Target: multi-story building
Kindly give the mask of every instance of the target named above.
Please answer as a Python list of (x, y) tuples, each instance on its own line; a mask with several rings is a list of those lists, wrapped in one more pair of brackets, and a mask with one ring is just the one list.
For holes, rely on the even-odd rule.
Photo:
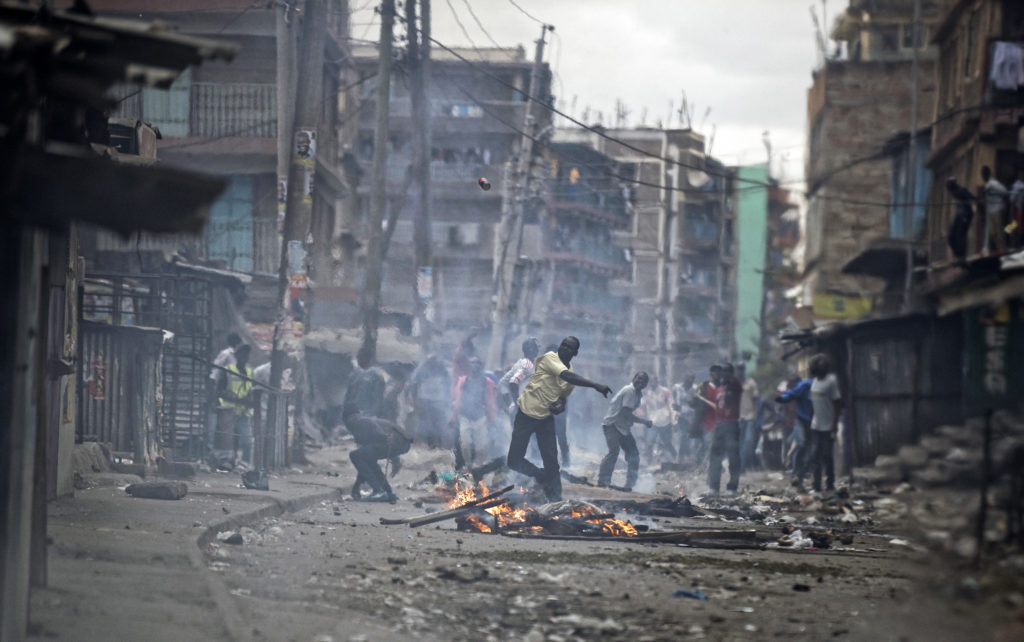
[[(911, 127), (912, 60), (917, 46), (919, 63), (919, 97), (918, 124), (926, 127), (932, 112), (930, 97), (935, 93), (934, 61), (938, 48), (928, 45), (939, 13), (939, 0), (925, 0), (922, 4), (922, 24), (915, 44), (913, 25), (913, 0), (853, 0), (836, 22), (831, 37), (837, 48), (814, 73), (814, 81), (808, 93), (808, 152), (806, 174), (809, 198), (806, 225), (803, 304), (813, 305), (816, 319), (858, 318), (870, 312), (873, 295), (884, 287), (878, 279), (863, 275), (843, 273), (843, 267), (872, 241), (890, 236), (890, 203), (899, 202), (890, 179), (892, 162), (884, 150), (887, 140)], [(928, 153), (919, 149), (919, 159)]]
[(706, 172), (686, 170), (686, 190), (678, 192), (680, 219), (674, 226), (673, 242), (678, 264), (673, 281), (672, 301), (675, 366), (674, 378), (678, 380), (686, 373), (704, 373), (710, 364), (734, 352), (737, 303), (737, 268), (738, 250), (736, 232), (736, 172), (712, 158), (704, 158), (702, 143), (687, 160), (695, 165), (706, 167)]
[(578, 336), (585, 347), (580, 356), (580, 368), (601, 381), (616, 381), (623, 378), (625, 342), (630, 300), (621, 287), (631, 268), (624, 249), (613, 240), (614, 233), (627, 229), (631, 221), (631, 193), (617, 177), (620, 172), (618, 162), (581, 143), (553, 142), (545, 155), (550, 172), (543, 212), (537, 223), (527, 225), (524, 230), (524, 301), (521, 312), (524, 326), (548, 342), (569, 335)]
[(615, 241), (629, 249), (630, 270), (627, 281), (612, 284), (612, 292), (630, 296), (629, 315), (624, 336), (633, 369), (649, 369), (668, 381), (679, 379), (685, 372), (695, 372), (732, 350), (735, 313), (735, 242), (733, 226), (735, 204), (730, 194), (734, 182), (731, 170), (705, 155), (703, 137), (692, 130), (636, 129), (605, 129), (610, 139), (584, 129), (558, 130), (555, 140), (584, 144), (614, 159), (619, 165), (618, 175), (626, 178), (619, 188), (626, 190), (631, 219), (627, 228), (614, 234)]
[(762, 364), (770, 361), (777, 362), (782, 354), (779, 333), (790, 323), (796, 302), (789, 292), (799, 283), (799, 272), (793, 254), (801, 238), (799, 208), (791, 199), (790, 191), (778, 186), (768, 187), (768, 213), (766, 233), (767, 250), (765, 257), (762, 309), (763, 322), (760, 345), (760, 360)]
[[(448, 51), (433, 49), (427, 91), (430, 125), (431, 230), (433, 323), (438, 332), (451, 331), (453, 337), (472, 327), (487, 327), (490, 323), (496, 232), (502, 213), (503, 201), (517, 193), (509, 177), (518, 153), (526, 111), (525, 93), (529, 86), (532, 65), (521, 47), (454, 50), (508, 84), (502, 85)], [(382, 293), (384, 322), (402, 326), (410, 323), (414, 314), (413, 284), (419, 272), (414, 261), (414, 219), (418, 210), (407, 175), (413, 162), (413, 136), (415, 129), (407, 80), (399, 67), (393, 76), (389, 104), (389, 137), (387, 188), (389, 207), (400, 207), (386, 257)], [(354, 47), (353, 88), (346, 97), (346, 119), (351, 115), (356, 128), (353, 153), (364, 173), (351, 209), (344, 209), (340, 235), (358, 240), (366, 238), (369, 216), (371, 163), (374, 144), (375, 80), (378, 59), (376, 46)], [(533, 181), (534, 193), (526, 195), (525, 222), (535, 222), (540, 214), (539, 182)], [(543, 65), (540, 87), (531, 92), (537, 97), (550, 94), (550, 71)], [(539, 133), (550, 123), (550, 110), (534, 109)], [(476, 184), (480, 177), (487, 177), (495, 189), (483, 191)], [(353, 300), (357, 293), (350, 287), (347, 296)]]
[[(946, 235), (955, 207), (945, 192), (944, 179), (952, 177), (972, 191), (980, 194), (983, 182), (980, 171), (983, 166), (990, 167), (995, 178), (1010, 189), (1024, 167), (1019, 135), (1024, 119), (1024, 88), (1019, 77), (1000, 72), (1011, 68), (1014, 57), (1019, 68), (1024, 53), (1024, 4), (1011, 0), (959, 0), (952, 2), (937, 24), (933, 42), (938, 51), (938, 91), (935, 97), (931, 149), (927, 164), (934, 178), (929, 201), (927, 236), (930, 262), (943, 262), (949, 259)], [(969, 236), (968, 253), (974, 255), (982, 249), (985, 216), (978, 214)], [(1019, 246), (1019, 233), (1006, 236), (1010, 244)]]
[[(168, 90), (124, 86), (117, 92), (118, 106), (114, 116), (141, 120), (159, 129), (162, 139), (157, 143), (161, 164), (198, 169), (227, 178), (229, 186), (213, 206), (204, 234), (197, 236), (142, 236), (127, 243), (117, 236), (102, 232), (83, 235), (83, 250), (90, 259), (103, 259), (105, 252), (177, 252), (188, 258), (254, 276), (274, 290), (281, 257), (279, 224), (278, 101), (277, 57), (280, 50), (277, 25), (279, 11), (272, 3), (256, 6), (247, 0), (220, 0), (214, 5), (198, 0), (159, 4), (140, 0), (95, 0), (89, 5), (101, 15), (161, 21), (183, 34), (211, 36), (239, 45), (239, 54), (233, 62), (211, 64), (183, 73)], [(348, 3), (338, 0), (329, 7), (324, 59), (322, 116), (315, 142), (315, 195), (313, 209), (314, 248), (323, 253), (329, 252), (338, 204), (348, 191), (342, 168), (343, 149), (339, 144), (339, 87), (347, 57)], [(294, 39), (301, 27), (298, 12), (290, 12), (289, 32)], [(272, 317), (274, 305), (265, 306)]]

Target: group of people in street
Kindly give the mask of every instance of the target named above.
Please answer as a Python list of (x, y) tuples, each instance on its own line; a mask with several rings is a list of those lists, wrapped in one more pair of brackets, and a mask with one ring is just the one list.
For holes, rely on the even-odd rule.
[[(737, 492), (741, 474), (761, 467), (759, 444), (769, 417), (790, 424), (781, 461), (798, 487), (811, 472), (815, 489), (834, 487), (833, 442), (842, 409), (838, 383), (823, 354), (811, 359), (810, 379), (791, 379), (775, 399), (762, 399), (757, 384), (742, 365), (713, 364), (703, 382), (690, 375), (668, 388), (656, 376), (640, 370), (617, 391), (577, 373), (571, 364), (582, 348), (579, 338), (568, 336), (542, 351), (537, 338), (523, 340), (520, 356), (501, 373), (486, 371), (473, 343), (475, 332), (470, 332), (458, 345), (449, 366), (438, 354), (429, 354), (417, 366), (386, 370), (374, 364), (371, 352), (359, 350), (347, 382), (339, 423), (354, 437), (356, 447), (349, 455), (358, 475), (351, 491), (354, 498), (375, 501), (397, 500), (381, 462), (395, 475), (414, 440), (430, 448), (453, 451), (456, 468), (478, 476), (504, 468), (533, 479), (550, 500), (561, 499), (562, 471), (571, 461), (566, 422), (569, 399), (576, 387), (591, 388), (610, 400), (599, 424), (607, 450), (597, 470), (597, 485), (608, 487), (621, 454), (627, 464), (624, 490), (632, 490), (638, 480), (642, 460), (683, 470), (706, 471), (709, 494), (718, 496), (727, 464), (726, 492)], [(233, 408), (243, 460), (251, 461), (252, 440), (250, 391), (254, 374), (247, 364), (250, 350), (233, 334), (211, 370), (211, 390), (221, 406)], [(362, 487), (368, 486), (371, 493), (364, 498)], [(635, 424), (643, 428), (634, 436)]]

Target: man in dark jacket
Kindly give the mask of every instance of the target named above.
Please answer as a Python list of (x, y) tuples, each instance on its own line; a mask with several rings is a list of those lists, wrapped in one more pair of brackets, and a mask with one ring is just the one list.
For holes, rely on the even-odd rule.
[(347, 404), (342, 414), (346, 427), (355, 439), (358, 448), (350, 453), (350, 458), (357, 471), (357, 477), (352, 489), (353, 499), (361, 500), (360, 487), (364, 482), (370, 484), (373, 494), (365, 501), (386, 501), (394, 503), (397, 498), (378, 463), (382, 459), (389, 459), (396, 468), (399, 464), (399, 456), (408, 452), (412, 441), (397, 424), (383, 419), (362, 414), (354, 404)]
[(947, 240), (952, 253), (957, 260), (962, 261), (966, 259), (967, 253), (968, 234), (974, 213), (973, 206), (974, 197), (969, 190), (958, 184), (954, 177), (948, 177), (945, 183), (947, 191), (956, 202), (956, 210), (954, 218), (949, 227)]

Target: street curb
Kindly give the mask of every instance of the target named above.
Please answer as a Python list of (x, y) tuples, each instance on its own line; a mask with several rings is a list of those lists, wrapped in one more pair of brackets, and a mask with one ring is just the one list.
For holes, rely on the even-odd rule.
[(266, 499), (269, 503), (252, 510), (233, 514), (207, 526), (197, 538), (194, 547), (189, 547), (188, 556), (192, 566), (200, 571), (205, 578), (216, 608), (220, 613), (230, 638), (239, 642), (248, 642), (253, 639), (251, 626), (245, 620), (228, 590), (225, 582), (219, 574), (210, 570), (205, 563), (203, 548), (214, 540), (217, 534), (224, 531), (249, 526), (263, 519), (299, 511), (319, 502), (340, 497), (343, 491), (340, 487), (327, 492), (320, 492), (291, 499), (283, 500), (270, 496), (261, 499)]

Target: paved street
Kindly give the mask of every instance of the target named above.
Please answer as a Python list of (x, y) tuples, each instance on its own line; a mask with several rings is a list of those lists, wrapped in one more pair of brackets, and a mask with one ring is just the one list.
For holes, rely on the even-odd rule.
[[(318, 451), (306, 471), (273, 480), (270, 494), (233, 488), (235, 476), (205, 474), (182, 501), (135, 500), (116, 487), (93, 488), (52, 506), (51, 587), (33, 595), (33, 630), (37, 639), (266, 639), (270, 640), (527, 639), (736, 640), (762, 636), (807, 640), (925, 640), (1016, 639), (1012, 616), (1021, 612), (1002, 593), (987, 599), (986, 585), (973, 589), (961, 564), (923, 549), (921, 535), (876, 511), (871, 524), (832, 525), (835, 530), (854, 534), (850, 546), (834, 541), (832, 550), (718, 550), (666, 544), (532, 540), (456, 531), (453, 521), (417, 528), (380, 525), (379, 517), (408, 517), (444, 506), (428, 503), (433, 488), (420, 482), (445, 456), (415, 449), (394, 484), (403, 498), (396, 505), (355, 502), (338, 491), (352, 479), (345, 446)], [(781, 533), (778, 510), (763, 520), (632, 518), (659, 529), (756, 527), (762, 545), (776, 541)], [(822, 514), (794, 511), (794, 526), (824, 529)], [(762, 490), (779, 483), (779, 475), (751, 476), (745, 486)], [(222, 543), (212, 531), (241, 532), (242, 545)], [(707, 600), (672, 596), (678, 589), (706, 594)], [(913, 502), (917, 492), (891, 496)], [(743, 508), (745, 493), (734, 501)]]

